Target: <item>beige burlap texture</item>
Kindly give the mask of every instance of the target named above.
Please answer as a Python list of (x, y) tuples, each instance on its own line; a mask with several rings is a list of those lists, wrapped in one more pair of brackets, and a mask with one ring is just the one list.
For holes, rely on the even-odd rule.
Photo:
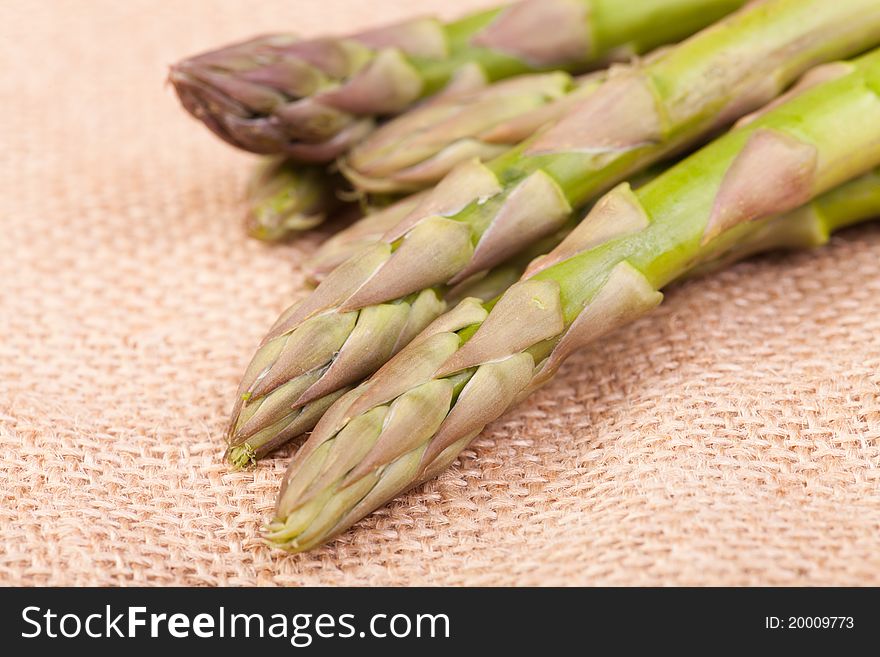
[(22, 0), (0, 3), (0, 145), (0, 464), (0, 583), (33, 585), (562, 584), (880, 584), (880, 225), (852, 229), (818, 252), (766, 257), (672, 289), (660, 310), (570, 361), (555, 382), (488, 428), (448, 473), (368, 518), (332, 544), (307, 555), (288, 555), (260, 543), (259, 526), (269, 518), (288, 453), (266, 461), (253, 471), (230, 472), (222, 459), (222, 433), (238, 378), (262, 335), (284, 306), (307, 293), (298, 263), (318, 244), (318, 235), (279, 249), (248, 241), (241, 228), (242, 188), (253, 158), (223, 145), (181, 111), (164, 80), (167, 64), (187, 54), (257, 32), (283, 28), (307, 34), (346, 30), (425, 11), (451, 17), (487, 1), (321, 0)]

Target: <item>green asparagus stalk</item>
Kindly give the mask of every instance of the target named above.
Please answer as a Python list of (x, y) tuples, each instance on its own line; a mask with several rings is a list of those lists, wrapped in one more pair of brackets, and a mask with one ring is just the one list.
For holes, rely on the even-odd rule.
[(263, 36), (187, 59), (171, 67), (170, 78), (184, 107), (218, 136), (238, 148), (264, 154), (281, 154), (307, 162), (331, 162), (371, 131), (374, 117), (400, 113), (419, 99), (433, 94), (463, 75), (493, 81), (524, 73), (560, 69), (578, 72), (613, 59), (625, 58), (683, 38), (740, 6), (744, 0), (642, 0), (633, 3), (616, 0), (527, 0), (513, 5), (480, 12), (445, 25), (435, 18), (421, 18), (344, 37), (327, 37), (302, 41), (284, 33)]
[(880, 212), (880, 176), (875, 169), (868, 177), (797, 210), (821, 194), (880, 166), (880, 55), (880, 50), (849, 65), (847, 75), (820, 85), (720, 138), (635, 192), (624, 182), (602, 198), (576, 230), (550, 254), (532, 263), (522, 280), (491, 304), (468, 300), (440, 318), (370, 379), (331, 407), (294, 459), (284, 479), (268, 539), (294, 552), (309, 549), (336, 535), (396, 495), (445, 469), (484, 427), (551, 377), (569, 354), (659, 305), (662, 287), (708, 260), (727, 259), (762, 249), (825, 243), (831, 231)]
[(597, 87), (605, 75), (602, 71), (575, 81), (567, 72), (555, 72), (519, 76), (466, 93), (446, 96), (442, 102), (434, 102), (415, 108), (388, 122), (354, 147), (340, 163), (342, 172), (355, 187), (365, 192), (399, 193), (416, 191), (434, 185), (459, 164), (474, 159), (485, 161), (500, 155), (532, 135), (540, 128), (558, 119), (580, 99)]
[(827, 243), (832, 233), (857, 224), (880, 217), (880, 168), (876, 168), (868, 173), (845, 183), (818, 197), (810, 203), (776, 218), (756, 222), (753, 228), (729, 245), (719, 248), (708, 260), (685, 271), (679, 278), (694, 278), (710, 274), (754, 255), (775, 250), (791, 250), (815, 248)]
[[(381, 210), (368, 214), (324, 242), (306, 263), (304, 269), (307, 279), (317, 285), (337, 267), (353, 256), (369, 248), (425, 199), (426, 191), (401, 199), (396, 203)], [(521, 254), (483, 274), (477, 275), (474, 279), (491, 279), (498, 281), (507, 276), (497, 270), (510, 270), (511, 263), (516, 270), (522, 262), (526, 263), (534, 257), (554, 248), (573, 228), (583, 213), (579, 213), (577, 221), (567, 223), (559, 232), (533, 244)], [(642, 186), (670, 165), (670, 161), (664, 161), (632, 176), (629, 180), (634, 187)], [(450, 299), (460, 299), (463, 292), (480, 289), (484, 285), (478, 280), (469, 280), (455, 287), (455, 291), (445, 294), (445, 301), (450, 304)], [(493, 298), (482, 293), (470, 292), (473, 297)], [(493, 289), (498, 286), (497, 282), (492, 282)]]
[(249, 185), (245, 223), (248, 234), (257, 239), (272, 242), (288, 240), (323, 223), (327, 217), (344, 206), (345, 183), (338, 174), (331, 173), (325, 165), (304, 165), (283, 159), (273, 159), (259, 166)]
[(274, 446), (273, 424), (285, 427), (306, 407), (371, 375), (446, 307), (445, 291), (506, 261), (537, 242), (562, 234), (577, 222), (573, 212), (624, 179), (770, 101), (808, 67), (836, 56), (859, 52), (880, 40), (880, 4), (873, 0), (768, 0), (755, 3), (646, 63), (619, 70), (556, 125), (488, 164), (470, 163), (458, 167), (423, 198), (416, 209), (376, 241), (333, 270), (307, 299), (286, 311), (265, 338), (241, 384), (228, 435), (229, 444), (238, 452), (267, 441)]

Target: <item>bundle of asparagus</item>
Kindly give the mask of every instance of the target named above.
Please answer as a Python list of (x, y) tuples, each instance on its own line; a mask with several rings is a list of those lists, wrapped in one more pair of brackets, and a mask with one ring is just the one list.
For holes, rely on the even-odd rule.
[(849, 207), (850, 188), (794, 212), (817, 196), (880, 165), (880, 51), (834, 70), (843, 76), (813, 88), (703, 148), (635, 193), (625, 182), (603, 197), (584, 221), (552, 253), (535, 261), (522, 280), (490, 304), (468, 298), (432, 325), (370, 379), (331, 407), (293, 460), (283, 482), (269, 539), (294, 551), (309, 549), (342, 531), (391, 498), (445, 469), (487, 424), (550, 378), (571, 352), (658, 306), (663, 296), (658, 290), (702, 262), (770, 247), (824, 243), (830, 232), (880, 210), (877, 172), (855, 183), (859, 188), (868, 187), (870, 203)]
[(828, 3), (821, 0), (771, 0), (754, 4), (645, 62), (617, 69), (552, 127), (485, 165), (474, 161), (461, 165), (421, 198), (417, 206), (384, 234), (330, 272), (311, 296), (284, 312), (266, 337), (242, 380), (228, 433), (231, 460), (239, 465), (312, 428), (317, 411), (386, 362), (447, 307), (444, 297), (451, 288), (479, 276), (539, 241), (560, 238), (577, 223), (575, 210), (648, 165), (692, 143), (773, 99), (811, 64), (863, 51), (880, 38), (880, 4), (873, 0)]
[[(371, 135), (372, 123), (361, 123), (362, 127), (321, 160), (343, 156), (338, 165), (363, 198), (363, 194), (396, 194), (412, 192), (435, 184), (456, 165), (471, 158), (490, 159), (532, 135), (537, 129), (561, 115), (577, 99), (594, 88), (601, 74), (588, 75), (576, 81), (567, 73), (559, 70), (518, 76), (491, 85), (479, 62), (462, 62), (447, 86), (397, 119), (388, 122)], [(249, 234), (265, 241), (283, 241), (317, 225), (339, 208), (340, 198), (353, 196), (333, 173), (321, 166), (298, 164), (293, 157), (279, 167), (261, 167), (249, 197), (249, 207), (245, 218)], [(742, 4), (743, 0), (671, 2), (646, 2), (627, 9), (617, 4), (607, 13), (602, 2), (581, 2), (607, 30), (611, 40), (631, 38), (630, 48), (614, 52), (615, 57), (640, 52), (649, 46), (681, 39)], [(189, 60), (173, 68), (171, 76), (189, 108), (187, 80), (205, 67), (196, 65)], [(688, 20), (671, 23), (659, 31), (651, 27), (651, 21), (684, 17)], [(210, 127), (226, 120), (222, 114), (215, 120), (205, 120)], [(224, 84), (212, 86), (212, 93), (226, 93)], [(288, 91), (280, 78), (275, 85), (280, 94)], [(546, 47), (562, 47), (554, 40), (547, 40)], [(213, 58), (210, 72), (218, 74)], [(252, 66), (262, 66), (253, 55)], [(240, 73), (250, 79), (254, 72)], [(194, 67), (196, 73), (181, 73)], [(236, 77), (238, 70), (225, 72)], [(193, 112), (202, 117), (203, 110)]]
[[(283, 156), (263, 168), (253, 188), (248, 227), (256, 237), (277, 241), (313, 227), (343, 204), (346, 183), (360, 194), (417, 192), (367, 216), (322, 245), (307, 268), (318, 289), (282, 314), (258, 349), (239, 386), (227, 436), (227, 458), (238, 468), (314, 428), (285, 475), (268, 539), (296, 552), (325, 542), (397, 494), (441, 472), (489, 422), (551, 378), (568, 354), (656, 307), (666, 284), (761, 251), (822, 245), (833, 231), (879, 214), (880, 201), (880, 50), (851, 61), (837, 61), (880, 46), (880, 0), (648, 0), (634, 4), (599, 0), (529, 0), (446, 25), (427, 18), (347, 37), (299, 41), (287, 36), (262, 37), (186, 60), (172, 69), (171, 78), (185, 107), (223, 139), (246, 150)], [(576, 79), (571, 74), (625, 58), (630, 60)], [(377, 127), (375, 119), (407, 110), (404, 114)], [(702, 30), (681, 43), (634, 56)], [(675, 164), (667, 162), (696, 147), (696, 152)]]

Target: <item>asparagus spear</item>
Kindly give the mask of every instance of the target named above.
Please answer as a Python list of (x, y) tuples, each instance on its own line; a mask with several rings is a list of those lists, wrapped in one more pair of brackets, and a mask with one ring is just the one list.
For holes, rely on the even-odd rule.
[(239, 451), (272, 434), (272, 423), (290, 422), (304, 406), (356, 383), (372, 373), (444, 309), (445, 290), (495, 266), (542, 239), (551, 239), (577, 223), (572, 211), (635, 172), (767, 103), (810, 65), (842, 54), (857, 53), (880, 39), (880, 4), (874, 0), (768, 0), (757, 2), (643, 65), (619, 71), (555, 126), (489, 164), (470, 163), (457, 168), (421, 200), (418, 207), (380, 239), (333, 270), (307, 299), (286, 311), (269, 332), (242, 381), (230, 424), (229, 443)]
[(770, 247), (824, 243), (831, 231), (880, 212), (880, 174), (875, 170), (866, 178), (797, 210), (816, 196), (880, 166), (880, 50), (849, 65), (850, 73), (806, 92), (710, 144), (635, 192), (624, 182), (603, 197), (577, 229), (557, 249), (532, 264), (522, 280), (494, 302), (484, 304), (468, 299), (437, 321), (375, 375), (330, 408), (293, 461), (284, 479), (268, 538), (293, 551), (308, 550), (344, 530), (394, 496), (445, 469), (486, 425), (553, 375), (565, 358), (573, 351), (656, 307), (663, 297), (659, 289), (707, 260), (737, 256)]
[(343, 192), (344, 181), (336, 174), (331, 173), (326, 166), (314, 165), (303, 165), (283, 159), (273, 159), (259, 166), (248, 188), (248, 205), (245, 220), (246, 229), (251, 236), (261, 240), (274, 242), (286, 240), (323, 223), (327, 216), (344, 207)]
[(262, 36), (187, 59), (171, 67), (170, 78), (184, 107), (229, 144), (257, 153), (282, 154), (309, 162), (326, 162), (335, 159), (372, 130), (373, 117), (399, 113), (420, 98), (434, 94), (461, 74), (493, 81), (523, 73), (555, 69), (582, 70), (613, 58), (627, 57), (682, 38), (742, 5), (744, 0), (642, 0), (632, 3), (615, 0), (526, 0), (511, 6), (484, 11), (445, 25), (434, 18), (421, 18), (344, 37), (330, 37), (301, 41), (285, 33)]
[(604, 72), (595, 73), (576, 81), (567, 72), (554, 72), (519, 76), (467, 93), (447, 96), (444, 100), (417, 107), (390, 121), (354, 147), (340, 163), (343, 173), (355, 187), (366, 192), (411, 192), (434, 185), (460, 163), (476, 158), (485, 161), (500, 155), (541, 128), (559, 118), (581, 98), (595, 89), (605, 76)]
[[(381, 210), (367, 215), (324, 242), (305, 265), (305, 272), (309, 281), (319, 283), (338, 266), (353, 256), (370, 247), (416, 207), (425, 198), (426, 192), (421, 192), (402, 199), (396, 203)], [(578, 221), (574, 221), (567, 224), (557, 233), (537, 242), (512, 260), (516, 263), (522, 261), (527, 262), (532, 258), (553, 248), (567, 235)], [(634, 187), (638, 187), (652, 179), (661, 171), (669, 166), (670, 162), (666, 161), (650, 167), (632, 176), (630, 180)], [(456, 287), (458, 292), (444, 295), (447, 302), (452, 298), (461, 298), (460, 291), (477, 289), (481, 284), (475, 280), (470, 280)], [(485, 274), (485, 277), (497, 279), (504, 275), (497, 273), (498, 268), (509, 269), (509, 263), (503, 263)], [(485, 295), (473, 293), (473, 296), (483, 297)], [(584, 215), (580, 212), (578, 219)]]

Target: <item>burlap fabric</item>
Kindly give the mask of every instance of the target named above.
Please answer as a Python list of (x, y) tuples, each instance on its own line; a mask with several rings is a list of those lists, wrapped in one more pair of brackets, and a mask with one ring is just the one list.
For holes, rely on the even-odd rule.
[[(220, 143), (181, 111), (164, 80), (167, 64), (188, 53), (279, 26), (309, 34), (345, 30), (410, 14), (417, 7), (403, 0), (152, 0), (22, 0), (0, 3), (0, 145), (0, 449), (0, 584), (295, 585), (299, 584), (880, 584), (880, 225), (849, 230), (820, 252), (768, 257), (674, 288), (659, 311), (572, 360), (554, 383), (486, 430), (452, 470), (368, 519), (333, 544), (308, 555), (289, 556), (260, 543), (259, 526), (269, 517), (287, 455), (268, 460), (252, 471), (231, 473), (221, 459), (221, 435), (237, 381), (258, 340), (282, 308), (306, 292), (297, 264), (318, 242), (314, 236), (286, 248), (267, 248), (242, 236), (240, 192), (252, 159)], [(486, 1), (420, 0), (417, 9), (451, 16)]]

